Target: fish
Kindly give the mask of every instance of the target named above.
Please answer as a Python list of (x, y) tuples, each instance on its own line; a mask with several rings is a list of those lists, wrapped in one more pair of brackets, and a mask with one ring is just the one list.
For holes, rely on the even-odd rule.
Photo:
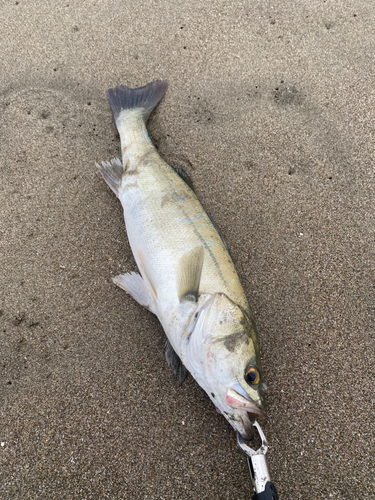
[(103, 178), (122, 203), (127, 235), (139, 272), (129, 272), (113, 278), (114, 283), (124, 290), (140, 304), (157, 316), (167, 337), (165, 355), (169, 365), (181, 384), (189, 372), (211, 399), (217, 410), (245, 440), (252, 437), (252, 421), (264, 414), (264, 383), (261, 369), (259, 345), (254, 318), (225, 241), (213, 220), (208, 215), (198, 199), (190, 178), (183, 170), (174, 168), (162, 159), (149, 137), (146, 126), (150, 114), (167, 92), (168, 81), (154, 81), (145, 86), (133, 89), (123, 85), (108, 90), (107, 95), (121, 142), (122, 161), (117, 158), (96, 164)]

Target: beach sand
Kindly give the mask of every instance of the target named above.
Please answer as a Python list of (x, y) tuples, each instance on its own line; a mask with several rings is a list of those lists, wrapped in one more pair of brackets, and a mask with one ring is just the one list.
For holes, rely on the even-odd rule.
[(182, 2), (69, 0), (61, 1), (4, 0), (1, 5), (0, 152), (0, 496), (1, 500), (122, 499), (249, 499), (252, 488), (245, 458), (236, 446), (235, 434), (191, 377), (180, 388), (163, 358), (165, 337), (157, 319), (110, 281), (118, 273), (137, 270), (127, 240), (120, 203), (99, 176), (94, 163), (120, 156), (120, 143), (105, 92), (114, 85), (142, 86), (155, 79), (168, 79), (170, 89), (149, 120), (149, 133), (163, 158), (172, 165), (184, 168), (191, 177), (201, 202), (223, 232), (258, 324), (264, 375), (268, 388), (268, 419), (263, 428), (270, 444), (268, 464), (281, 500), (375, 499), (374, 460), (375, 452), (374, 229), (374, 33), (375, 13), (373, 0), (230, 2), (223, 0)]

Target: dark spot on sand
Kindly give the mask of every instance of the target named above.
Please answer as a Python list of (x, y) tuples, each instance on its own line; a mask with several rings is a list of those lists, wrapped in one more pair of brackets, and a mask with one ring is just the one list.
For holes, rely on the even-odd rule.
[(334, 25), (334, 22), (332, 21), (325, 21), (324, 24), (327, 30), (331, 29)]
[(278, 104), (282, 106), (286, 106), (294, 104), (301, 104), (303, 99), (300, 93), (293, 84), (290, 86), (286, 85), (275, 88), (274, 95), (274, 101)]
[(24, 315), (19, 315), (21, 316), (17, 316), (13, 321), (14, 326), (18, 326), (22, 323), (24, 319)]
[(211, 395), (214, 399), (215, 395), (214, 392), (213, 394), (212, 392)]
[(17, 344), (16, 349), (19, 353), (21, 351), (22, 347), (24, 347), (27, 342), (26, 338), (24, 337), (22, 337), (18, 342), (18, 346)]
[(48, 111), (43, 111), (41, 114), (41, 118), (43, 119), (47, 119), (50, 115), (50, 112)]

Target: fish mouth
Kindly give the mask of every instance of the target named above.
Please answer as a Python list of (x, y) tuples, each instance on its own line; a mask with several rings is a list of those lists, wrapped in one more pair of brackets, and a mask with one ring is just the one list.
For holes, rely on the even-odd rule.
[(249, 397), (238, 383), (235, 390), (233, 387), (228, 390), (225, 397), (226, 403), (232, 408), (238, 410), (238, 416), (235, 423), (232, 423), (244, 439), (251, 439), (253, 435), (253, 428), (252, 421), (263, 416), (265, 412), (261, 406), (251, 399)]
[(252, 400), (236, 391), (235, 389), (231, 388), (226, 393), (225, 399), (228, 405), (236, 409), (243, 410), (243, 412), (248, 414), (250, 419), (253, 419), (264, 415), (264, 411), (263, 408)]
[(242, 413), (241, 411), (240, 418), (240, 422), (238, 422), (239, 426), (235, 429), (237, 430), (244, 440), (249, 441), (253, 440), (254, 436), (253, 429), (253, 423), (255, 419), (256, 418), (252, 417), (249, 413)]
[(263, 416), (265, 413), (263, 408), (249, 397), (244, 390), (239, 384), (237, 384), (228, 390), (225, 397), (226, 403), (232, 408), (237, 410), (237, 417), (231, 424), (241, 435), (246, 440), (251, 440), (253, 437), (253, 427), (252, 422), (256, 419)]

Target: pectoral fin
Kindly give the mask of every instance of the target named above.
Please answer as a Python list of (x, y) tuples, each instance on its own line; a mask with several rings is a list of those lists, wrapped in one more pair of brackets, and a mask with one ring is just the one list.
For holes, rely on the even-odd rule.
[(204, 256), (204, 250), (203, 246), (200, 246), (185, 254), (184, 254), (180, 260), (177, 278), (177, 284), (178, 296), (181, 303), (188, 300), (197, 302), (198, 298), (199, 287), (200, 283)]
[(132, 272), (117, 276), (113, 279), (114, 283), (131, 295), (137, 302), (155, 314), (156, 314), (156, 298), (152, 290), (139, 274)]

